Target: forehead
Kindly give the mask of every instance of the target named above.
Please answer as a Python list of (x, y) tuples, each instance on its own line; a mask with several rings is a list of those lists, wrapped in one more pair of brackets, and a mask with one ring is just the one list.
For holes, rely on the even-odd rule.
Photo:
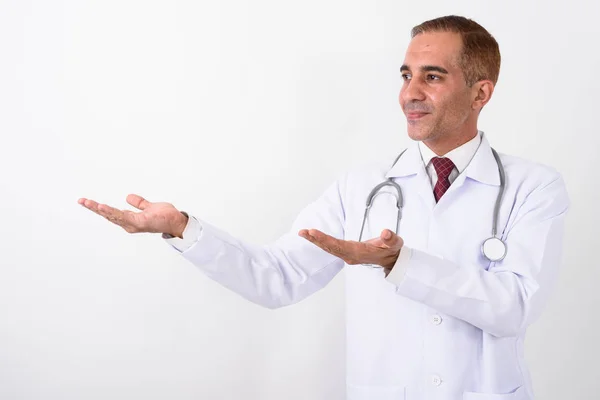
[(449, 32), (429, 32), (419, 34), (412, 39), (407, 49), (404, 63), (412, 69), (421, 65), (432, 65), (441, 66), (449, 69), (453, 67), (457, 67), (458, 58), (462, 49), (462, 41), (459, 33)]

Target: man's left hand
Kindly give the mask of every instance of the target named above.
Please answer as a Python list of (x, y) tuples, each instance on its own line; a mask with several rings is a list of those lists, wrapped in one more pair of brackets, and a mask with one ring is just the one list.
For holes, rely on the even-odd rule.
[(381, 233), (380, 237), (374, 238), (363, 242), (349, 241), (337, 239), (318, 230), (314, 229), (303, 229), (298, 232), (299, 235), (309, 241), (331, 254), (340, 258), (350, 265), (363, 264), (372, 264), (379, 265), (383, 267), (387, 276), (395, 264), (404, 243), (403, 239), (390, 230), (385, 228)]

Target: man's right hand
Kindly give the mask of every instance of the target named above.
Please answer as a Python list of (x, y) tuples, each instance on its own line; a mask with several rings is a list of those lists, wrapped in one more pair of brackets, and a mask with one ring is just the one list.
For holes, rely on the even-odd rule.
[(164, 202), (152, 203), (146, 200), (142, 197), (134, 194), (129, 194), (126, 199), (127, 203), (142, 211), (138, 212), (117, 209), (104, 204), (100, 204), (90, 199), (80, 198), (77, 202), (83, 206), (121, 227), (129, 233), (138, 233), (142, 232), (157, 233), (166, 233), (181, 238), (184, 230), (187, 224), (188, 218), (174, 207), (172, 204)]

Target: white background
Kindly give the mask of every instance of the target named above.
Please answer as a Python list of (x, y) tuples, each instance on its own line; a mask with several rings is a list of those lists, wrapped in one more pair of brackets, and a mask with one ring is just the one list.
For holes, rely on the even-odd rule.
[(497, 150), (552, 165), (564, 174), (572, 201), (567, 228), (565, 260), (557, 290), (542, 319), (530, 328), (525, 349), (539, 400), (594, 399), (600, 389), (597, 377), (599, 315), (598, 216), (598, 115), (600, 26), (595, 2), (487, 1), (312, 0), (132, 1), (0, 1), (0, 206), (2, 213), (0, 240), (0, 399), (344, 399), (344, 314), (342, 273), (322, 291), (296, 305), (273, 311), (263, 309), (218, 286), (166, 245), (158, 235), (130, 235), (76, 204), (81, 196), (124, 208), (127, 193), (138, 193), (153, 201), (167, 201), (248, 241), (267, 243), (286, 231), (298, 211), (322, 192), (336, 176), (357, 163), (398, 152), (408, 144), (403, 116), (397, 102), (402, 62), (412, 25), (447, 13), (473, 17), (499, 40), (503, 61), (498, 87), (479, 124)]

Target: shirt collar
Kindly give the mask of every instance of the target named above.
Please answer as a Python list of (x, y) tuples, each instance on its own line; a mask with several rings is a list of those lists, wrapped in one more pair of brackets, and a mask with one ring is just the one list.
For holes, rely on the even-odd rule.
[[(442, 156), (448, 158), (453, 162), (459, 173), (461, 173), (467, 166), (475, 154), (481, 142), (481, 132), (478, 132), (472, 139)], [(431, 159), (438, 156), (426, 145), (422, 142), (419, 142), (418, 145), (424, 165), (427, 167), (431, 161)]]
[[(470, 178), (483, 183), (494, 185), (499, 185), (500, 183), (498, 172), (498, 166), (492, 153), (491, 148), (484, 133), (479, 131), (475, 138), (461, 147), (468, 145), (464, 152), (470, 154), (465, 165), (461, 164), (460, 174), (458, 180), (462, 176)], [(399, 158), (393, 166), (386, 174), (386, 178), (391, 178), (408, 176), (416, 174), (421, 170), (425, 173), (424, 155), (420, 152), (420, 142), (413, 142), (406, 150), (404, 154)], [(470, 145), (474, 147), (474, 150), (469, 150)], [(458, 148), (445, 155), (448, 156)], [(451, 158), (456, 165), (455, 159)]]

